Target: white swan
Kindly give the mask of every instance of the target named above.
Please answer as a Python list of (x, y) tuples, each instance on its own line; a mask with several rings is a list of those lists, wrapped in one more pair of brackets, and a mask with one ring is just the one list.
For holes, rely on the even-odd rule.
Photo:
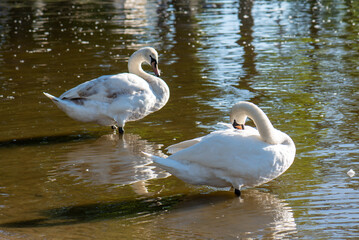
[[(169, 152), (174, 154), (166, 158), (162, 158), (148, 154), (157, 165), (173, 174), (177, 177), (191, 184), (202, 185), (208, 185), (216, 187), (234, 187), (236, 195), (240, 196), (240, 188), (244, 186), (251, 187), (257, 186), (267, 182), (277, 177), (286, 171), (294, 161), (295, 153), (295, 145), (291, 138), (286, 134), (274, 128), (265, 113), (258, 107), (254, 104), (249, 102), (239, 102), (233, 106), (230, 115), (230, 120), (234, 127), (226, 130), (215, 131), (203, 137), (197, 138), (172, 145), (167, 148)], [(257, 129), (247, 126), (244, 129), (244, 124), (247, 117), (251, 118), (254, 122)]]
[[(120, 134), (122, 133), (126, 122), (138, 120), (153, 112), (162, 108), (167, 102), (169, 98), (169, 89), (167, 85), (163, 80), (159, 78), (158, 63), (158, 52), (153, 48), (149, 47), (145, 47), (138, 50), (131, 55), (128, 64), (129, 73), (124, 73), (113, 75), (106, 75), (83, 83), (71, 89), (64, 93), (58, 98), (44, 92), (44, 94), (48, 97), (62, 110), (70, 117), (76, 120), (86, 122), (95, 122), (101, 125), (112, 126), (118, 126)], [(151, 75), (142, 70), (141, 64), (144, 62), (151, 65), (156, 76)]]

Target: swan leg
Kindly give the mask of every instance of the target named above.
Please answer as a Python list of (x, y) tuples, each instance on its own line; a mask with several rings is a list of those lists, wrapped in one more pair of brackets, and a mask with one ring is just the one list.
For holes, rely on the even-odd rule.
[(118, 128), (119, 135), (120, 134), (124, 134), (124, 129), (125, 123), (128, 117), (128, 115), (124, 114), (120, 114), (122, 115), (119, 115), (115, 117), (114, 118), (115, 121)]
[(118, 129), (119, 134), (123, 134), (124, 132), (124, 131), (123, 127), (117, 127), (116, 125), (112, 125), (111, 128), (112, 130), (113, 128), (114, 132)]
[(241, 193), (241, 191), (240, 190), (235, 188), (234, 192), (236, 196), (240, 197)]

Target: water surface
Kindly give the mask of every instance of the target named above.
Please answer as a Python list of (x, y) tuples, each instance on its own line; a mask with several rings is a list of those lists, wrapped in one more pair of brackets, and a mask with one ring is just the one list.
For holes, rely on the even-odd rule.
[[(7, 239), (208, 239), (261, 238), (276, 239), (356, 239), (359, 235), (358, 174), (351, 178), (346, 173), (350, 168), (359, 173), (358, 157), (359, 63), (359, 4), (355, 1), (334, 0), (330, 1), (221, 1), (81, 1), (35, 0), (30, 1), (3, 1), (0, 6), (0, 237)], [(223, 127), (217, 122), (228, 122), (230, 106), (240, 100), (250, 101), (260, 106), (268, 115), (275, 127), (289, 134), (297, 145), (296, 161), (287, 172), (275, 180), (258, 188), (244, 190), (241, 198), (235, 198), (231, 192), (204, 186), (198, 187), (186, 184), (162, 170), (152, 167), (140, 151), (166, 155), (165, 147), (177, 142), (203, 135)], [(124, 136), (114, 135), (111, 129), (70, 119), (43, 95), (43, 91), (59, 96), (63, 92), (83, 82), (102, 75), (126, 72), (128, 57), (141, 46), (154, 46), (159, 52), (159, 66), (171, 92), (170, 100), (163, 109), (139, 121), (128, 123)]]

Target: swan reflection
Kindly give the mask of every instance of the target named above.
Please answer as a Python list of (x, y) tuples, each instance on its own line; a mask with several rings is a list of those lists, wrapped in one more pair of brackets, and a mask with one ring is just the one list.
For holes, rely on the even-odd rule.
[(192, 235), (199, 238), (222, 239), (251, 238), (261, 238), (280, 239), (292, 236), (296, 233), (296, 225), (292, 210), (284, 201), (269, 193), (264, 193), (254, 189), (250, 189), (245, 191), (241, 198), (234, 198), (230, 195), (217, 192), (216, 194), (201, 195), (185, 201), (167, 214), (165, 214), (155, 223), (160, 232), (168, 232), (169, 235), (174, 234), (181, 234), (188, 237)]
[(82, 144), (77, 146), (71, 151), (66, 154), (66, 163), (63, 167), (63, 172), (75, 177), (82, 181), (85, 181), (95, 185), (109, 184), (116, 185), (124, 185), (131, 184), (136, 193), (141, 194), (146, 194), (147, 192), (144, 181), (156, 178), (161, 178), (169, 176), (169, 174), (155, 166), (149, 165), (152, 161), (140, 152), (147, 151), (158, 154), (162, 154), (160, 150), (161, 145), (150, 143), (137, 135), (126, 133), (120, 136), (115, 134), (105, 135), (93, 142)]

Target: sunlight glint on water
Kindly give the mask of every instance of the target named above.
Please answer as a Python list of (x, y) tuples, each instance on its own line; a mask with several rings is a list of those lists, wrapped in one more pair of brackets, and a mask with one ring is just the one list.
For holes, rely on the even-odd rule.
[[(280, 239), (356, 239), (359, 233), (358, 174), (352, 177), (347, 175), (349, 168), (359, 173), (358, 156), (359, 56), (358, 52), (359, 6), (356, 1), (220, 1), (78, 1), (37, 0), (0, 3), (0, 159), (0, 238), (11, 239), (67, 238), (76, 239), (140, 239), (209, 239), (261, 238)], [(234, 198), (233, 193), (218, 189), (190, 186), (150, 165), (140, 151), (166, 155), (165, 147), (177, 142), (201, 136), (221, 127), (218, 122), (228, 122), (230, 106), (240, 100), (247, 100), (259, 105), (268, 115), (275, 127), (289, 134), (296, 143), (297, 151), (295, 162), (287, 172), (277, 179), (259, 188), (244, 190), (241, 199)], [(73, 121), (42, 95), (43, 90), (57, 96), (63, 92), (85, 81), (104, 75), (127, 71), (127, 59), (136, 49), (149, 45), (154, 46), (160, 54), (159, 65), (163, 78), (171, 88), (171, 98), (163, 109), (139, 121), (126, 124), (126, 134), (119, 138), (109, 128)]]

